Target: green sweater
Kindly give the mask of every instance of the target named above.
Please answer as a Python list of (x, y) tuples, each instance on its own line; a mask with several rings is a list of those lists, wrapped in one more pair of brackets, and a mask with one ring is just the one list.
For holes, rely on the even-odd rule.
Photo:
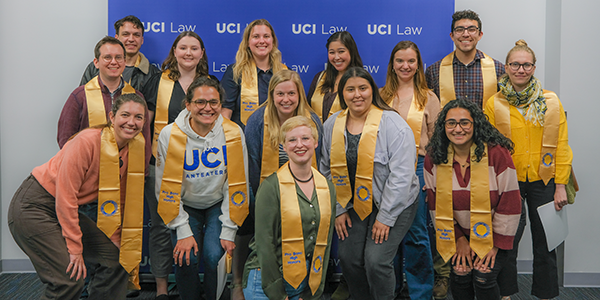
[[(277, 175), (274, 173), (264, 180), (257, 191), (256, 200), (256, 209), (255, 235), (250, 244), (251, 253), (245, 265), (244, 278), (244, 287), (246, 286), (249, 270), (260, 268), (261, 272), (263, 290), (269, 299), (284, 299), (288, 296), (285, 291), (282, 269), (281, 231), (280, 193)], [(298, 196), (300, 210), (302, 217), (302, 226), (304, 238), (304, 245), (307, 261), (312, 261), (312, 254), (315, 246), (320, 220), (320, 210), (315, 187), (310, 201), (296, 183), (296, 191)], [(324, 256), (322, 273), (323, 278), (317, 291), (312, 295), (308, 285), (300, 297), (305, 300), (314, 299), (320, 299), (324, 289), (325, 277), (329, 263), (329, 256), (335, 221), (336, 196), (334, 184), (327, 180), (330, 194), (331, 217), (328, 236), (328, 245)]]

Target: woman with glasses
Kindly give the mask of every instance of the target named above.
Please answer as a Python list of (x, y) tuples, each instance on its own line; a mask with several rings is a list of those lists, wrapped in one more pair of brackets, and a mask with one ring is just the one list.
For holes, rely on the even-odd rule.
[(416, 151), (412, 131), (402, 117), (381, 99), (376, 85), (370, 74), (363, 67), (352, 67), (346, 71), (340, 80), (339, 91), (340, 103), (343, 110), (333, 114), (325, 123), (320, 171), (336, 184), (337, 202), (335, 226), (339, 241), (338, 252), (343, 273), (353, 299), (393, 299), (395, 292), (395, 276), (392, 262), (400, 243), (413, 221), (418, 205), (419, 182), (415, 173)]
[[(282, 125), (278, 141), (289, 159), (286, 163), (268, 176), (261, 184), (256, 197), (256, 218), (261, 221), (256, 223), (256, 234), (251, 246), (252, 252), (247, 261), (245, 271), (246, 285), (244, 292), (246, 299), (287, 299), (291, 300), (304, 299), (321, 299), (324, 288), (335, 218), (335, 189), (333, 184), (322, 175), (312, 166), (319, 133), (315, 121), (302, 115), (297, 115), (286, 120)], [(273, 80), (279, 77), (276, 73)]]
[[(423, 165), (425, 154), (425, 147), (433, 134), (434, 124), (440, 109), (440, 104), (438, 99), (435, 95), (427, 86), (420, 52), (416, 44), (411, 41), (401, 41), (393, 49), (390, 57), (385, 85), (381, 90), (381, 97), (407, 121), (413, 132), (417, 149), (418, 158), (416, 173), (419, 178), (420, 188), (424, 187), (423, 170)], [(400, 266), (406, 266), (397, 269), (397, 281), (400, 287), (403, 282), (402, 275), (405, 270), (408, 289), (412, 299), (431, 299), (434, 279), (433, 266), (427, 222), (427, 210), (425, 198), (425, 193), (422, 189), (419, 198), (419, 207), (414, 220), (399, 250)], [(404, 261), (402, 257), (409, 258)]]
[[(553, 298), (559, 295), (556, 253), (548, 250), (546, 236), (536, 208), (552, 201), (557, 212), (568, 204), (565, 188), (571, 173), (572, 151), (568, 144), (568, 134), (566, 116), (560, 101), (554, 92), (542, 89), (540, 81), (534, 76), (536, 59), (535, 54), (525, 41), (519, 40), (506, 56), (506, 75), (499, 80), (500, 91), (486, 102), (485, 113), (491, 122), (503, 134), (514, 142), (515, 146), (513, 157), (517, 172), (521, 196), (526, 203), (530, 222), (534, 256), (533, 269), (533, 284), (531, 294), (543, 299)], [(518, 246), (526, 220), (524, 210), (510, 258), (510, 267), (515, 269), (502, 278), (503, 295), (509, 295), (517, 292), (516, 261)]]
[(521, 206), (517, 176), (511, 157), (512, 143), (490, 124), (481, 110), (473, 103), (467, 100), (461, 99), (450, 101), (442, 110), (435, 124), (435, 130), (426, 148), (427, 154), (424, 166), (424, 174), (427, 193), (428, 205), (434, 219), (436, 234), (436, 247), (444, 261), (451, 261), (452, 271), (450, 275), (453, 299), (462, 299), (496, 300), (500, 299), (500, 291), (496, 279), (499, 272), (507, 263), (509, 250), (513, 248), (513, 241), (519, 222)]
[(147, 102), (151, 114), (150, 119), (153, 125), (153, 158), (151, 162), (150, 175), (146, 180), (145, 193), (150, 213), (152, 225), (149, 230), (150, 241), (149, 246), (151, 263), (151, 270), (156, 279), (157, 295), (164, 298), (168, 295), (168, 289), (167, 277), (172, 271), (172, 247), (169, 231), (157, 212), (154, 187), (155, 183), (155, 176), (154, 167), (156, 154), (157, 140), (162, 129), (168, 124), (172, 123), (182, 110), (182, 101), (186, 96), (187, 89), (194, 79), (204, 76), (208, 76), (208, 65), (207, 56), (203, 41), (195, 32), (186, 31), (179, 34), (174, 41), (167, 57), (162, 65), (162, 73), (156, 74), (150, 78), (142, 91)]
[(325, 70), (316, 74), (310, 86), (308, 94), (308, 99), (309, 103), (324, 123), (330, 115), (342, 109), (338, 98), (338, 85), (342, 76), (347, 69), (351, 67), (362, 67), (363, 65), (357, 46), (351, 34), (346, 31), (337, 31), (328, 38), (326, 45), (328, 53), (328, 58)]
[(171, 236), (174, 247), (172, 255), (176, 265), (175, 276), (181, 299), (202, 299), (198, 269), (201, 256), (204, 268), (204, 289), (207, 299), (217, 299), (217, 263), (226, 251), (231, 256), (235, 246), (234, 241), (237, 229), (248, 214), (247, 159), (244, 134), (238, 125), (221, 116), (221, 104), (225, 95), (217, 80), (206, 77), (200, 77), (190, 84), (185, 97), (185, 108), (178, 116), (174, 122), (166, 126), (161, 132), (158, 140), (156, 162), (156, 196), (158, 200), (158, 212), (163, 220), (171, 230)]

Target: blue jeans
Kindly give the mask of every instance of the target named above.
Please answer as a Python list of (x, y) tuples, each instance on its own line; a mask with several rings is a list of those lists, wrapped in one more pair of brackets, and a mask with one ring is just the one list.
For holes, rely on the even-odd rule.
[[(260, 269), (252, 269), (249, 273), (246, 288), (243, 289), (245, 300), (269, 300), (265, 294), (262, 288), (261, 272)], [(293, 287), (284, 280), (285, 290), (289, 300), (298, 300), (301, 294), (308, 285), (308, 275), (305, 278), (297, 288)]]
[[(403, 240), (401, 245), (398, 250), (398, 263), (395, 267), (397, 287), (402, 287), (403, 270), (406, 274), (406, 279), (411, 300), (412, 299), (431, 299), (434, 281), (433, 264), (431, 249), (427, 224), (427, 217), (428, 211), (425, 200), (426, 192), (422, 190), (424, 183), (423, 170), (424, 156), (418, 156), (418, 160), (416, 172), (419, 179), (421, 190), (419, 194), (418, 207), (414, 220)], [(405, 258), (403, 265), (403, 258)]]
[[(202, 255), (204, 270), (204, 288), (207, 299), (216, 299), (217, 277), (217, 268), (218, 262), (224, 253), (224, 250), (221, 245), (219, 236), (220, 236), (222, 224), (218, 217), (222, 214), (220, 208), (221, 204), (220, 202), (207, 209), (195, 209), (184, 205), (183, 208), (189, 215), (189, 224), (198, 247), (198, 253)], [(175, 277), (181, 299), (185, 300), (192, 299), (201, 299), (201, 295), (200, 280), (198, 275), (199, 269), (199, 257), (192, 252), (190, 258), (190, 266), (184, 263), (181, 267), (176, 264), (175, 271)], [(177, 238), (176, 231), (172, 230), (171, 235), (173, 245), (177, 245)]]

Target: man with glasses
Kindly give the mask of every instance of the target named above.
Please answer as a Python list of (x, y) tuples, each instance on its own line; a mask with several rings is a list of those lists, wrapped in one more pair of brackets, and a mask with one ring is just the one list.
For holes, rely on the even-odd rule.
[(497, 82), (498, 78), (505, 73), (504, 65), (476, 48), (478, 42), (483, 36), (481, 21), (477, 13), (469, 10), (455, 12), (452, 17), (450, 38), (454, 41), (456, 50), (428, 67), (426, 71), (426, 78), (428, 86), (438, 97), (443, 105), (452, 100), (459, 98), (464, 98), (472, 101), (482, 108), (486, 101), (498, 91)]
[[(135, 16), (129, 15), (115, 22), (114, 27), (116, 32), (115, 37), (123, 43), (126, 51), (125, 64), (125, 68), (122, 75), (125, 81), (127, 82), (137, 90), (140, 91), (151, 76), (156, 73), (160, 72), (156, 66), (152, 65), (144, 55), (139, 51), (144, 41), (144, 27), (142, 22)], [(79, 85), (83, 85), (99, 74), (99, 70), (92, 61), (85, 70)]]
[[(454, 42), (456, 50), (428, 67), (425, 72), (428, 87), (433, 90), (440, 100), (442, 106), (454, 99), (463, 98), (475, 102), (482, 110), (486, 101), (498, 91), (497, 81), (505, 72), (505, 68), (502, 63), (490, 57), (476, 48), (478, 42), (483, 36), (481, 21), (477, 13), (470, 10), (462, 10), (454, 13), (452, 17), (451, 31), (450, 36)], [(446, 299), (451, 268), (449, 263), (445, 263), (436, 251), (434, 255), (434, 263), (435, 279), (433, 293), (435, 299)]]

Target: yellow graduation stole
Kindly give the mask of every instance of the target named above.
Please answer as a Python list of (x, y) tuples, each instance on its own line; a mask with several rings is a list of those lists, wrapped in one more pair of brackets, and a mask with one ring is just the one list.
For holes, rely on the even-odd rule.
[[(547, 109), (544, 116), (544, 127), (543, 132), (540, 165), (538, 171), (540, 177), (546, 185), (550, 179), (554, 178), (556, 166), (555, 163), (556, 151), (558, 143), (558, 138), (560, 122), (560, 109), (558, 97), (555, 93), (547, 90), (542, 90), (546, 101)], [(496, 123), (495, 125), (498, 130), (509, 139), (511, 138), (510, 111), (510, 106), (508, 102), (501, 93), (497, 93), (494, 99)]]
[[(270, 127), (269, 129), (270, 122), (265, 108), (264, 119), (262, 150), (261, 173), (260, 183), (269, 176), (277, 171), (279, 164), (279, 148), (274, 148), (270, 142), (270, 135), (269, 137)], [(312, 167), (317, 168), (316, 153), (313, 152), (312, 163)]]
[(162, 73), (157, 93), (155, 113), (154, 130), (154, 135), (152, 149), (152, 153), (156, 158), (157, 154), (157, 143), (159, 135), (162, 130), (168, 123), (168, 110), (175, 82), (169, 78), (170, 71), (168, 70)]
[[(99, 76), (96, 76), (87, 83), (84, 88), (85, 92), (87, 108), (88, 109), (89, 127), (106, 124), (107, 122), (105, 107), (101, 89), (97, 77)], [(126, 81), (122, 90), (122, 94), (135, 93), (135, 89), (130, 85)]]
[[(454, 52), (453, 52), (442, 59), (440, 67), (439, 78), (439, 89), (441, 105), (443, 107), (450, 101), (456, 99), (454, 84), (453, 66)], [(482, 110), (487, 100), (497, 92), (497, 81), (494, 62), (492, 58), (483, 52), (484, 58), (480, 59), (482, 75), (482, 79), (484, 88), (483, 93), (483, 103)]]
[[(281, 224), (282, 242), (282, 260), (283, 278), (291, 285), (296, 289), (307, 275), (304, 248), (304, 238), (302, 226), (302, 219), (296, 189), (296, 183), (290, 172), (288, 162), (277, 171), (280, 193)], [(331, 215), (331, 209), (330, 196), (327, 181), (324, 176), (319, 173), (317, 169), (312, 168), (319, 207), (320, 217), (316, 242), (312, 257), (313, 257), (310, 269), (309, 284), (313, 296), (324, 278), (323, 265), (328, 262), (324, 262), (325, 252), (328, 242), (328, 237)], [(313, 195), (306, 195), (310, 199)]]
[[(241, 122), (245, 125), (248, 119), (253, 112), (257, 109), (259, 105), (258, 84), (258, 78), (257, 67), (252, 59), (250, 67), (251, 69), (250, 77), (247, 76), (246, 72), (242, 72), (241, 88), (240, 95), (240, 111), (241, 109), (240, 116)], [(288, 69), (285, 65), (282, 64), (283, 69)]]
[[(354, 198), (355, 199), (353, 207), (358, 216), (363, 220), (372, 212), (372, 182), (374, 158), (378, 130), (383, 111), (372, 104), (364, 125), (358, 148), (357, 170), (356, 170)], [(346, 109), (337, 116), (333, 127), (331, 153), (336, 155), (331, 155), (330, 166), (332, 176), (332, 180), (336, 187), (337, 197), (337, 202), (345, 208), (352, 197), (353, 192), (351, 188), (346, 161), (345, 142), (344, 135), (346, 124), (348, 109)]]
[[(224, 158), (228, 171), (228, 175), (229, 207), (230, 219), (241, 227), (249, 212), (249, 202), (245, 168), (243, 157), (244, 157), (240, 127), (232, 121), (223, 117), (223, 127), (226, 139), (226, 153), (224, 153)], [(230, 165), (237, 170), (231, 172)]]
[[(489, 192), (489, 168), (487, 152), (487, 143), (485, 146), (485, 153), (480, 162), (475, 161), (475, 154), (476, 144), (473, 143), (470, 150), (471, 169), (470, 184), (470, 238), (469, 245), (481, 259), (493, 248), (493, 240), (492, 221)], [(447, 162), (437, 166), (436, 212), (435, 221), (437, 250), (444, 261), (448, 261), (456, 252), (456, 245), (454, 228), (453, 205), (453, 185), (454, 171), (453, 167), (454, 155), (454, 150), (451, 144), (448, 148)]]
[[(321, 120), (323, 120), (322, 112), (323, 110), (323, 102), (324, 94), (320, 93), (325, 80), (325, 72), (322, 72), (319, 77), (317, 87), (314, 92), (311, 98), (311, 106)], [(329, 113), (328, 117), (334, 113), (338, 111), (342, 110), (340, 104), (339, 95), (336, 94), (336, 96)]]
[[(424, 108), (419, 109), (416, 101), (416, 98), (413, 93), (410, 107), (406, 119), (407, 123), (412, 130), (414, 135), (417, 152), (417, 156), (420, 145), (421, 133), (424, 114)], [(393, 108), (394, 102), (398, 98), (396, 97), (392, 99), (391, 103), (387, 103)]]
[(102, 129), (99, 178), (97, 226), (109, 239), (122, 223), (120, 254), (120, 263), (129, 274), (141, 261), (143, 214), (139, 213), (143, 210), (143, 192), (145, 172), (145, 157), (144, 153), (145, 143), (144, 138), (140, 133), (129, 142), (126, 195), (124, 211), (127, 213), (121, 214), (120, 183), (120, 175), (119, 150), (115, 140), (113, 126)]
[[(165, 164), (159, 197), (158, 211), (166, 225), (170, 222), (179, 214), (179, 209), (181, 198), (181, 186), (183, 178), (183, 168), (185, 156), (187, 140), (187, 135), (183, 133), (176, 123), (173, 124), (166, 157)], [(226, 141), (226, 153), (224, 153), (224, 159), (228, 169), (228, 177), (230, 218), (237, 224), (241, 226), (249, 212), (248, 195), (243, 158), (243, 150), (239, 128), (236, 124), (224, 118), (223, 125)], [(236, 168), (242, 168), (231, 173), (230, 164)]]

